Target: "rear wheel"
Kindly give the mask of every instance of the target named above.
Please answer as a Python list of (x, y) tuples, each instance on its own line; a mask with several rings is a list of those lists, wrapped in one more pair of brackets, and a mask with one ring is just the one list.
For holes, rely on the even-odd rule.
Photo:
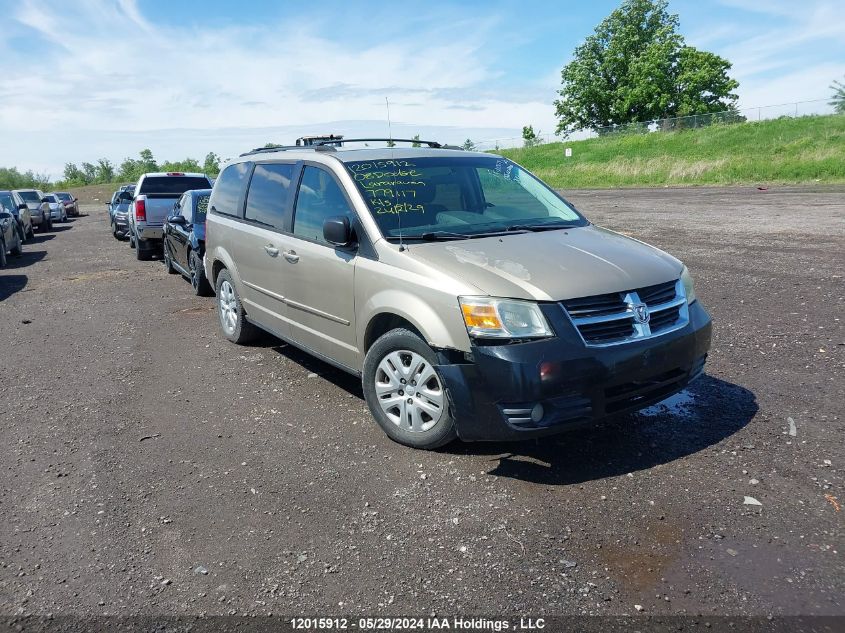
[(244, 344), (256, 339), (258, 332), (257, 328), (245, 319), (245, 314), (230, 273), (224, 269), (217, 276), (217, 294), (218, 315), (223, 335), (229, 340), (238, 344)]
[(191, 284), (197, 296), (208, 296), (212, 293), (210, 285), (205, 274), (202, 259), (196, 251), (190, 249), (188, 259)]
[(372, 414), (385, 433), (395, 441), (418, 449), (435, 449), (452, 441), (457, 437), (446, 388), (436, 368), (437, 360), (435, 353), (418, 335), (406, 329), (399, 328), (386, 333), (373, 344), (365, 358), (362, 379), (364, 396)]
[(6, 246), (4, 238), (0, 238), (0, 268), (5, 268), (7, 264), (6, 250)]
[(135, 247), (136, 259), (140, 261), (146, 261), (151, 259), (152, 253), (152, 249), (149, 248), (148, 240), (141, 239), (136, 236), (135, 241)]

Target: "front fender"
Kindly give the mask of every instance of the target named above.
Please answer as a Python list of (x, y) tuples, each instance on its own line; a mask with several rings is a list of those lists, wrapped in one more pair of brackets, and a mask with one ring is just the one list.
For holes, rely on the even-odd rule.
[(374, 293), (363, 306), (357, 322), (357, 337), (363, 352), (367, 330), (373, 319), (383, 314), (396, 315), (410, 322), (420, 333), (429, 345), (435, 348), (445, 348), (469, 351), (470, 344), (457, 301), (450, 305), (440, 297), (434, 296), (426, 298), (401, 289), (395, 288)]

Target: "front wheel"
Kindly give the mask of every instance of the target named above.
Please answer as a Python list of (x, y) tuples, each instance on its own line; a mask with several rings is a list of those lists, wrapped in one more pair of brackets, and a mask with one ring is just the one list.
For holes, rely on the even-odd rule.
[(22, 242), (19, 234), (16, 230), (14, 233), (14, 243), (10, 250), (11, 254), (16, 257), (20, 257), (22, 254)]
[(434, 449), (449, 443), (457, 437), (448, 397), (443, 381), (436, 368), (437, 360), (434, 352), (417, 334), (402, 328), (389, 331), (374, 343), (365, 357), (362, 379), (364, 396), (372, 414), (385, 433), (396, 442), (420, 449)]
[(167, 239), (165, 239), (163, 243), (163, 258), (166, 271), (169, 274), (175, 274), (178, 272), (173, 265), (172, 259), (169, 248)]
[(5, 240), (0, 237), (0, 268), (5, 268), (7, 264), (6, 247)]
[(255, 339), (258, 333), (257, 328), (245, 319), (245, 314), (230, 273), (224, 269), (218, 274), (216, 291), (219, 321), (224, 335), (230, 341), (239, 344), (245, 344)]

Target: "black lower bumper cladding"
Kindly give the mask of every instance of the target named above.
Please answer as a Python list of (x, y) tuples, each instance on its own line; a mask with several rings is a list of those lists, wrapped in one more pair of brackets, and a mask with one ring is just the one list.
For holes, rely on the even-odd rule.
[(702, 306), (696, 301), (690, 307), (690, 321), (684, 328), (648, 339), (608, 347), (587, 347), (562, 311), (552, 304), (542, 308), (557, 334), (555, 338), (515, 344), (472, 346), (472, 362), (443, 363), (439, 367), (451, 397), (459, 437), (464, 440), (509, 440), (542, 436), (582, 426), (616, 414), (639, 409), (660, 401), (683, 389), (702, 372), (711, 341), (711, 319)]

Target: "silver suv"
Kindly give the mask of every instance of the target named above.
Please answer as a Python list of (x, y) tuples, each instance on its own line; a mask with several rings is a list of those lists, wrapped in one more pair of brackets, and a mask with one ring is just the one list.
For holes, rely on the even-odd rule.
[(657, 402), (679, 391), (702, 373), (711, 338), (711, 318), (696, 299), (690, 274), (681, 262), (656, 248), (591, 224), (567, 201), (519, 165), (497, 155), (444, 148), (433, 142), (426, 148), (349, 149), (355, 141), (345, 140), (343, 149), (328, 145), (250, 151), (226, 166), (213, 187), (206, 227), (206, 273), (215, 291), (222, 334), (235, 343), (248, 342), (260, 328), (362, 378), (364, 396), (376, 421), (393, 440), (419, 448), (436, 448), (457, 437), (464, 440), (503, 440), (542, 436)]

